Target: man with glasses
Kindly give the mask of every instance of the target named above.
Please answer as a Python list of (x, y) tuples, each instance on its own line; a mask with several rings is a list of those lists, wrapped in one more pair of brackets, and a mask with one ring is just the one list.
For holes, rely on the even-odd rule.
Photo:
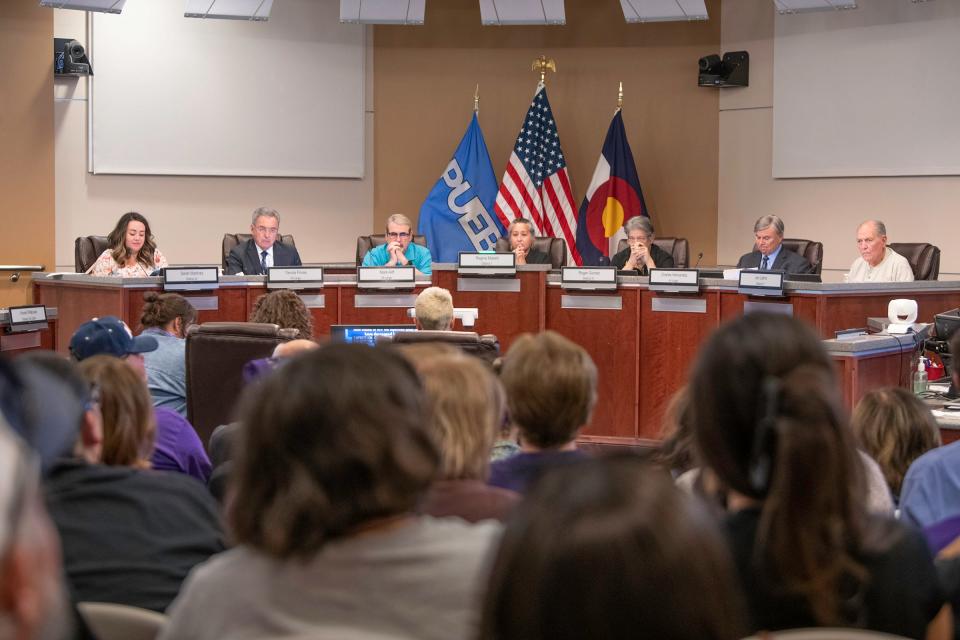
[(284, 245), (279, 239), (280, 216), (276, 210), (261, 206), (253, 212), (251, 228), (252, 238), (239, 244), (232, 249), (227, 259), (226, 275), (265, 275), (268, 268), (274, 266), (286, 267), (303, 265), (295, 247)]
[(414, 266), (416, 270), (426, 275), (432, 275), (432, 259), (430, 251), (425, 247), (412, 243), (412, 224), (408, 217), (401, 214), (393, 214), (388, 218), (386, 226), (386, 243), (373, 248), (364, 255), (362, 261), (362, 266)]

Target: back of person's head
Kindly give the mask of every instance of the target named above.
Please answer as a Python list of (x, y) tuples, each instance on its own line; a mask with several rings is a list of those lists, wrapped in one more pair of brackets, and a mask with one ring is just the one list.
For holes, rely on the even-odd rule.
[(596, 401), (597, 369), (591, 358), (583, 348), (554, 332), (547, 331), (536, 335), (525, 334), (516, 339), (504, 359), (501, 371), (501, 379), (505, 388), (510, 416), (519, 429), (522, 438), (527, 444), (543, 449), (563, 446), (575, 438), (579, 429), (588, 422)]
[(840, 599), (836, 591), (841, 578), (860, 575), (860, 568), (850, 554), (863, 546), (865, 508), (863, 471), (841, 403), (835, 372), (818, 336), (802, 322), (782, 315), (751, 313), (720, 327), (703, 346), (693, 369), (690, 385), (697, 395), (691, 411), (698, 457), (733, 491), (761, 502), (762, 509), (758, 539), (763, 547), (758, 553), (788, 589), (806, 599), (820, 624), (839, 623)]
[(415, 311), (416, 321), (420, 329), (429, 330), (450, 330), (453, 323), (453, 314), (454, 310), (452, 296), (448, 290), (438, 287), (428, 287), (417, 296), (415, 303)]
[(919, 456), (941, 444), (939, 428), (931, 412), (921, 400), (907, 390), (900, 388), (872, 390), (860, 400), (852, 416), (851, 425), (861, 447), (877, 461), (893, 494), (899, 495), (902, 482), (910, 465)]
[(560, 640), (589, 637), (615, 640), (640, 637), (674, 640), (730, 640), (741, 637), (743, 605), (734, 577), (732, 562), (718, 524), (702, 503), (675, 488), (668, 474), (643, 464), (635, 455), (622, 454), (563, 466), (544, 474), (507, 524), (493, 567), (484, 606), (481, 638), (503, 640)]
[(176, 293), (160, 293), (152, 291), (144, 294), (145, 303), (142, 312), (140, 321), (143, 328), (164, 328), (179, 319), (179, 333), (181, 337), (185, 336), (187, 328), (196, 322), (197, 316), (197, 311), (185, 297)]
[(256, 301), (250, 316), (250, 322), (276, 324), (281, 328), (293, 328), (299, 331), (299, 338), (309, 339), (313, 338), (313, 326), (312, 317), (304, 302), (295, 292), (287, 289), (279, 289), (258, 297)]
[(663, 439), (655, 455), (657, 462), (667, 469), (677, 474), (685, 472), (696, 466), (694, 451), (695, 447), (693, 430), (690, 418), (690, 392), (688, 387), (684, 386), (673, 395), (668, 403), (663, 416), (661, 434)]
[(440, 456), (429, 427), (429, 417), (423, 390), (413, 367), (399, 354), (387, 348), (345, 344), (333, 344), (299, 355), (255, 387), (242, 404), (240, 432), (233, 478), (234, 492), (229, 513), (236, 541), (279, 559), (312, 557), (330, 540), (349, 536), (366, 523), (411, 512), (439, 470)]
[(431, 412), (431, 425), (440, 446), (442, 460), (441, 477), (448, 479), (473, 479), (486, 480), (491, 451), (501, 426), (503, 396), (498, 391), (499, 382), (482, 362), (465, 354), (455, 352), (426, 359), (416, 365), (424, 385)]
[(144, 381), (133, 369), (117, 358), (100, 355), (83, 360), (79, 366), (81, 373), (88, 382), (97, 387), (103, 423), (103, 439), (101, 461), (105, 465), (149, 468), (155, 442), (156, 425), (152, 402)]

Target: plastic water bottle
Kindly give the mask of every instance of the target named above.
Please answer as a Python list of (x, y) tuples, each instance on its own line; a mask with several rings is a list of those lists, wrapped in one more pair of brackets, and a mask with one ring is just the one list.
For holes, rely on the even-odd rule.
[(913, 375), (913, 390), (914, 394), (919, 395), (924, 393), (927, 391), (928, 383), (928, 375), (925, 369), (925, 362), (923, 356), (919, 360), (917, 368)]

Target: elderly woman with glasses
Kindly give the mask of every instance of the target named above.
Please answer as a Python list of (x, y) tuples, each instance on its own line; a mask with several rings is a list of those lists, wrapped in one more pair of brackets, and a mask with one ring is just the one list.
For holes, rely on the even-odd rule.
[(412, 224), (409, 218), (401, 214), (393, 214), (387, 219), (386, 230), (386, 243), (372, 248), (363, 256), (361, 266), (368, 267), (372, 266), (379, 267), (414, 266), (416, 270), (426, 275), (432, 275), (432, 259), (430, 251), (425, 247), (412, 243)]

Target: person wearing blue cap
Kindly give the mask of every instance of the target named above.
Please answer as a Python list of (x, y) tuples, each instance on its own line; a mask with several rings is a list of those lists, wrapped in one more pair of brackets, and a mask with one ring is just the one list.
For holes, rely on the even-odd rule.
[[(69, 349), (74, 358), (79, 362), (96, 355), (108, 355), (122, 359), (140, 375), (146, 386), (147, 380), (143, 354), (158, 349), (158, 342), (155, 337), (147, 335), (133, 336), (126, 324), (114, 316), (106, 316), (88, 321), (81, 325), (71, 338)], [(174, 410), (164, 407), (154, 407), (156, 422), (156, 444), (151, 460), (153, 469), (177, 471), (190, 475), (206, 484), (212, 469), (208, 456), (193, 426), (182, 416)]]

